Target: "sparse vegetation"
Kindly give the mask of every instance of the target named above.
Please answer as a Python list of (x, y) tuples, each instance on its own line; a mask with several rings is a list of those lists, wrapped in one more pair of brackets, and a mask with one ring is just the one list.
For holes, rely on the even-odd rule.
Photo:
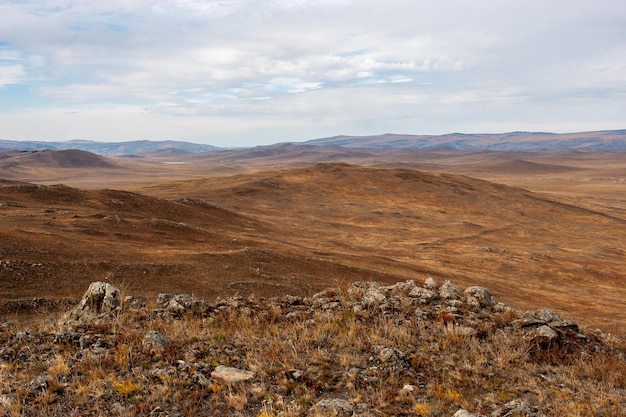
[[(499, 303), (481, 305), (470, 292), (451, 291), (448, 299), (442, 289), (425, 290), (410, 282), (384, 287), (360, 282), (347, 288), (328, 290), (309, 298), (288, 296), (274, 299), (233, 297), (210, 303), (188, 297), (161, 297), (154, 308), (116, 308), (111, 312), (66, 315), (24, 328), (3, 321), (0, 334), (0, 407), (6, 415), (50, 416), (87, 415), (239, 416), (288, 417), (342, 414), (348, 407), (355, 416), (452, 416), (460, 407), (483, 416), (499, 412), (518, 403), (521, 416), (623, 416), (626, 409), (626, 348), (622, 340), (594, 331), (584, 331), (543, 311), (525, 315)], [(213, 373), (218, 364), (255, 373), (252, 379), (235, 382), (217, 378)], [(546, 342), (536, 331), (542, 320), (555, 330), (556, 338)], [(145, 340), (147, 334), (165, 336), (161, 352)], [(423, 291), (434, 291), (425, 297)]]
[[(279, 171), (258, 171), (278, 166), (272, 158), (247, 159), (239, 174), (224, 178), (220, 161), (210, 168), (221, 177), (210, 179), (206, 161), (163, 167), (161, 163), (118, 161), (125, 168), (61, 169), (23, 162), (0, 166), (11, 179), (40, 178), (42, 183), (62, 179), (97, 190), (82, 190), (61, 185), (37, 185), (1, 180), (0, 195), (0, 316), (13, 321), (0, 321), (0, 416), (191, 416), (318, 417), (451, 416), (461, 408), (482, 417), (626, 416), (626, 361), (623, 258), (626, 204), (622, 197), (623, 155), (570, 155), (568, 162), (551, 155), (524, 155), (535, 162), (516, 160), (520, 155), (434, 155), (445, 170), (498, 182), (489, 182), (457, 175), (331, 163)], [(526, 313), (493, 302), (479, 287), (465, 293), (451, 284), (418, 286), (409, 282), (417, 276), (453, 279), (459, 285), (486, 285), (508, 303), (528, 310), (548, 306), (584, 325), (602, 328), (621, 337), (583, 328), (544, 309)], [(71, 310), (94, 276), (117, 285), (123, 290), (104, 305), (92, 291), (82, 308)], [(395, 155), (375, 163), (430, 164), (433, 154)], [(136, 192), (101, 189), (110, 180), (133, 188)]]

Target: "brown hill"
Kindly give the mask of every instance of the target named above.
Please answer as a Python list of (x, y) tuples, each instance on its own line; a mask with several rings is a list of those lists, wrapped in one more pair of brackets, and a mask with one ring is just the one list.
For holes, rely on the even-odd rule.
[(1, 281), (0, 291), (5, 303), (39, 297), (75, 299), (91, 280), (106, 278), (128, 288), (132, 293), (151, 295), (161, 292), (190, 292), (207, 298), (238, 293), (264, 295), (291, 293), (303, 296), (334, 284), (366, 279), (389, 283), (432, 276), (441, 281), (449, 278), (465, 286), (482, 284), (491, 288), (500, 300), (520, 308), (550, 307), (580, 322), (625, 334), (623, 251), (626, 234), (626, 220), (600, 211), (560, 202), (525, 190), (461, 176), (404, 169), (363, 167), (340, 164), (320, 164), (311, 167), (172, 182), (136, 188), (136, 193), (109, 190), (85, 191), (59, 186), (10, 186), (0, 188), (0, 213), (4, 227), (0, 234)]
[(73, 149), (69, 150), (59, 150), (61, 151), (48, 150), (25, 152), (4, 152), (1, 157), (2, 165), (10, 164), (15, 165), (19, 164), (29, 166), (39, 166), (49, 168), (114, 168), (116, 165), (106, 158), (89, 152)]

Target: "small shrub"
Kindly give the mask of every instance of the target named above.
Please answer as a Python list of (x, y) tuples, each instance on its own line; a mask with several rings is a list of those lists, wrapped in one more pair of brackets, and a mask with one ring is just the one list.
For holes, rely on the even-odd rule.
[(117, 393), (123, 397), (127, 398), (132, 396), (141, 390), (141, 385), (133, 382), (129, 380), (125, 380), (121, 381), (113, 382), (113, 386)]
[(413, 407), (419, 416), (426, 416), (430, 414), (432, 410), (432, 407), (426, 404), (418, 403)]

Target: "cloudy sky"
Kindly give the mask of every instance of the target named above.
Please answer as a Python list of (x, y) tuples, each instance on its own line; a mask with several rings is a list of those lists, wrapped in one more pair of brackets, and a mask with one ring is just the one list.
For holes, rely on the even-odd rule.
[(106, 141), (175, 139), (225, 146), (244, 146), (310, 139), (341, 134), (357, 135), (386, 133), (439, 134), (454, 132), (485, 133), (521, 130), (563, 132), (626, 128), (626, 3), (622, 0), (139, 0), (0, 0), (0, 138), (18, 140), (64, 140), (77, 138)]

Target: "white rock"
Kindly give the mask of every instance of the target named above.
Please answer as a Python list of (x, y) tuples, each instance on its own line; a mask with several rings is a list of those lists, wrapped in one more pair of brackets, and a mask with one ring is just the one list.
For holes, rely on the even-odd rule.
[(233, 384), (250, 380), (255, 377), (255, 373), (251, 371), (241, 370), (236, 368), (219, 365), (215, 369), (211, 374), (213, 378), (222, 380), (224, 382)]

